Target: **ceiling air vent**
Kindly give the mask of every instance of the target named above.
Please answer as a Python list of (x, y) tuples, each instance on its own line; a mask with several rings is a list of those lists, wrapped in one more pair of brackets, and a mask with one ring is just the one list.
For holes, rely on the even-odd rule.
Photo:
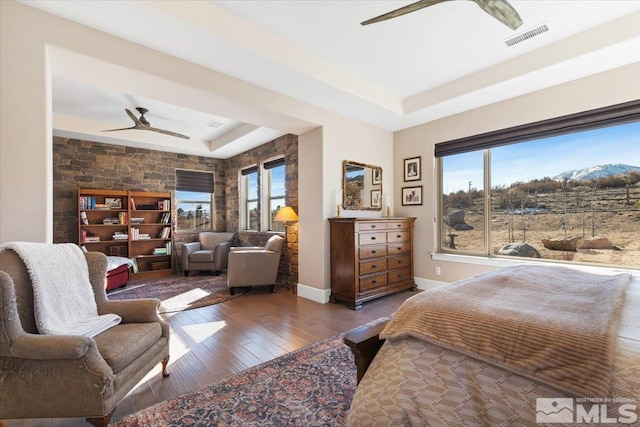
[(547, 24), (543, 24), (523, 33), (509, 39), (505, 40), (505, 44), (509, 47), (522, 42), (528, 39), (532, 38), (545, 32), (549, 31), (549, 28)]
[(221, 122), (214, 119), (213, 119), (206, 123), (206, 126), (214, 128), (218, 128), (222, 126), (224, 123)]

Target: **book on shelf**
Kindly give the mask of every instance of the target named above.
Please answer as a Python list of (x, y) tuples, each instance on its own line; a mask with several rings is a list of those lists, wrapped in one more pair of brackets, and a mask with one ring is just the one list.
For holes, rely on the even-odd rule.
[(172, 251), (172, 246), (171, 242), (168, 242), (165, 244), (167, 255), (171, 255)]
[(127, 224), (127, 212), (120, 212), (118, 215), (119, 223), (122, 224)]
[(96, 204), (96, 200), (95, 197), (91, 196), (80, 196), (79, 199), (80, 208), (88, 210), (95, 209)]
[(130, 223), (133, 224), (144, 224), (145, 220), (144, 217), (131, 217), (130, 219)]
[(163, 223), (168, 224), (170, 220), (171, 214), (168, 212), (166, 212), (162, 214), (160, 221), (160, 223)]
[(168, 239), (170, 236), (170, 231), (171, 231), (170, 227), (164, 227), (161, 231), (159, 238), (164, 239)]
[(154, 248), (153, 253), (153, 255), (166, 255), (168, 254), (167, 249), (166, 247), (162, 247), (158, 248)]
[(171, 201), (168, 199), (164, 199), (166, 200), (159, 201), (157, 204), (158, 211), (159, 210), (165, 210), (169, 211), (170, 209)]
[(100, 241), (100, 237), (88, 232), (85, 230), (81, 230), (81, 243), (85, 243), (98, 242)]
[(132, 240), (146, 240), (151, 239), (150, 235), (147, 233), (140, 233), (140, 230), (136, 228), (132, 228), (131, 230)]
[(117, 217), (105, 217), (107, 218), (103, 218), (102, 223), (108, 225), (116, 225), (120, 224), (120, 219)]
[(136, 210), (136, 207), (135, 202), (133, 197), (131, 197), (130, 200), (130, 209), (132, 210)]
[(113, 240), (128, 240), (128, 234), (124, 232), (122, 232), (116, 231), (112, 236)]
[(86, 212), (82, 211), (83, 212), (80, 212), (81, 223), (84, 225), (88, 225), (89, 223)]

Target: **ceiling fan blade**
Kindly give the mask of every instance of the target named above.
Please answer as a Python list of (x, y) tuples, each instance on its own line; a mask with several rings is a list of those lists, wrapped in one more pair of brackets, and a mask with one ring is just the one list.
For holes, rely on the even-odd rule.
[(140, 129), (136, 126), (132, 126), (134, 127), (120, 128), (116, 129), (102, 130), (102, 132), (107, 132), (118, 131), (134, 129)]
[(379, 22), (400, 16), (409, 13), (416, 11), (423, 8), (451, 0), (421, 0), (416, 2), (392, 11), (365, 21), (361, 22), (361, 25), (366, 25)]
[(130, 110), (125, 108), (125, 110), (128, 115), (134, 122), (137, 126), (142, 126), (144, 125)]
[(150, 126), (146, 126), (145, 128), (144, 126), (144, 130), (147, 130), (167, 135), (180, 138), (186, 139), (190, 139), (190, 137), (182, 134), (162, 129), (156, 128)]
[(472, 0), (481, 7), (484, 11), (510, 28), (514, 30), (521, 26), (523, 22), (517, 11), (509, 4), (507, 0)]

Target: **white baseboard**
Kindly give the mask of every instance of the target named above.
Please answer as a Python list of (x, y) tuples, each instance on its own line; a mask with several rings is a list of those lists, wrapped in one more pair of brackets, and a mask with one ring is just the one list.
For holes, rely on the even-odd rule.
[(304, 298), (323, 304), (328, 303), (331, 293), (331, 289), (320, 289), (304, 285), (297, 283), (297, 295)]
[[(305, 298), (320, 303), (325, 304), (329, 302), (331, 291), (330, 289), (320, 289), (303, 285), (299, 283), (297, 285), (297, 296)], [(423, 290), (429, 290), (449, 283), (414, 277), (418, 289)]]
[(449, 284), (446, 282), (442, 282), (433, 280), (414, 277), (414, 279), (418, 289), (423, 290), (427, 290), (435, 288), (444, 285)]

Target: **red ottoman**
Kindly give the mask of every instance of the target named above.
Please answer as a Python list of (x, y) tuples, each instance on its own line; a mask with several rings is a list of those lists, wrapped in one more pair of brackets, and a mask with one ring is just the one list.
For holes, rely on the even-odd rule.
[(118, 267), (107, 272), (106, 285), (106, 291), (121, 287), (126, 285), (129, 279), (129, 264), (123, 264)]

